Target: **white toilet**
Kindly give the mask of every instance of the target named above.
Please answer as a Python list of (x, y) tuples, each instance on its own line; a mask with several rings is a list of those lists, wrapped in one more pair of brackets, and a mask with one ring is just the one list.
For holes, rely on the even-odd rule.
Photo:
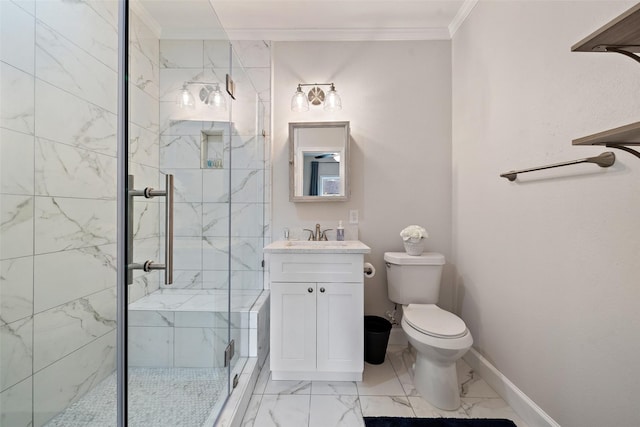
[(391, 301), (403, 305), (402, 328), (407, 335), (410, 343), (417, 351), (414, 375), (414, 385), (422, 397), (438, 408), (449, 410), (456, 410), (460, 405), (456, 366), (456, 361), (466, 353), (473, 343), (473, 339), (463, 320), (455, 315), (436, 306), (439, 296), (441, 275), (445, 259), (442, 254), (430, 252), (415, 257), (403, 252), (387, 252), (384, 256), (387, 268), (388, 295)]

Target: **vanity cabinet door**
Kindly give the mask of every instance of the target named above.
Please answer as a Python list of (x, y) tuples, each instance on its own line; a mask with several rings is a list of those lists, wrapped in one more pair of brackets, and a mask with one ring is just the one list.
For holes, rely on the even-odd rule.
[(364, 339), (363, 283), (318, 283), (316, 287), (317, 291), (316, 299), (317, 303), (317, 371), (335, 372), (356, 371), (362, 372), (363, 366)]
[(312, 371), (316, 369), (316, 283), (294, 283), (272, 282), (271, 287), (271, 334), (270, 338), (271, 352), (271, 371)]

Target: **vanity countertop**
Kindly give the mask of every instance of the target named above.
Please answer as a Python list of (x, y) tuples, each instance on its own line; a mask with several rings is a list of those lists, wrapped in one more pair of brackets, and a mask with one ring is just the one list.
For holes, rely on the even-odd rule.
[(358, 240), (344, 241), (312, 241), (290, 240), (284, 240), (271, 243), (264, 248), (264, 253), (287, 253), (292, 254), (299, 253), (301, 254), (310, 253), (363, 254), (370, 253), (371, 249), (369, 247)]

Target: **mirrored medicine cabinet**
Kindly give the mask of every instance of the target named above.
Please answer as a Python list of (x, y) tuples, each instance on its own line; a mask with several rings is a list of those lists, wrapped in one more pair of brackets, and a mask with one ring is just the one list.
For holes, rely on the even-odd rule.
[(346, 201), (349, 197), (349, 185), (348, 174), (350, 133), (348, 121), (339, 122), (303, 122), (289, 123), (290, 167), (290, 202), (315, 202)]

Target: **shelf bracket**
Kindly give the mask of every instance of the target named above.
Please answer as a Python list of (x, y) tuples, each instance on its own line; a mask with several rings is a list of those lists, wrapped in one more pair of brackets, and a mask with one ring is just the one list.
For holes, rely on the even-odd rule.
[(628, 147), (621, 144), (610, 143), (606, 143), (605, 146), (609, 148), (614, 148), (622, 150), (627, 152), (639, 158), (640, 158), (640, 152)]
[[(612, 52), (621, 54), (626, 56), (640, 63), (640, 56), (639, 56), (632, 52), (625, 50), (625, 47), (630, 48), (628, 47), (633, 47), (631, 46), (605, 46), (605, 48), (604, 48), (606, 52)], [(632, 46), (635, 47), (637, 46)]]

